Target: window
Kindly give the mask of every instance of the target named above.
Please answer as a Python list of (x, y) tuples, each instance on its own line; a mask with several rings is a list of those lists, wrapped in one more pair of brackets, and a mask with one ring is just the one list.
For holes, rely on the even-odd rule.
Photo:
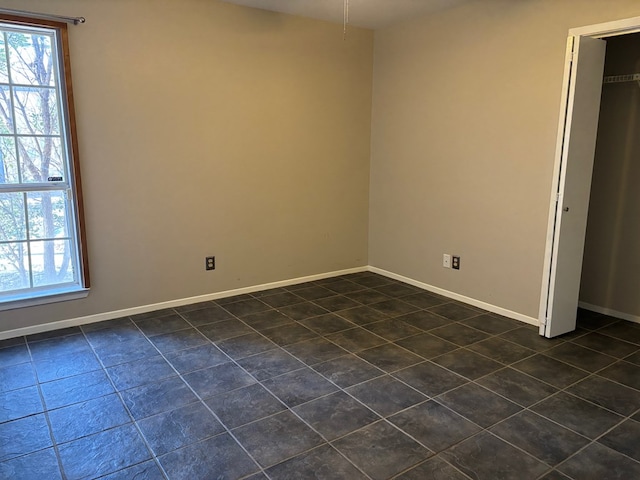
[(46, 21), (0, 16), (0, 309), (11, 308), (84, 296), (88, 287), (88, 277), (82, 225), (82, 208), (68, 54), (66, 25)]

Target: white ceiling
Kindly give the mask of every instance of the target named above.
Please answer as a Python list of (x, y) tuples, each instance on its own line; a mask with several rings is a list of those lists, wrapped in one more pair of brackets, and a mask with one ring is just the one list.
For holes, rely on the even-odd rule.
[[(469, 0), (349, 0), (349, 24), (374, 29), (384, 27), (399, 21), (445, 9), (461, 4)], [(336, 23), (343, 24), (344, 0), (222, 0), (230, 3), (268, 10), (324, 20)]]

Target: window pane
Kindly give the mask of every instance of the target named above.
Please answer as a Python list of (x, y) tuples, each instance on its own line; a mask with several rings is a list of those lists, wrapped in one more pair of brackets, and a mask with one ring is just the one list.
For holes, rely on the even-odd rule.
[(60, 131), (57, 104), (57, 96), (55, 90), (50, 88), (20, 87), (14, 87), (14, 113), (16, 125), (16, 133), (23, 135), (58, 135)]
[(24, 214), (24, 195), (21, 193), (0, 193), (0, 242), (2, 242), (26, 239), (26, 228)]
[(30, 287), (29, 282), (28, 263), (26, 243), (21, 242), (19, 243), (0, 244), (0, 293)]
[(67, 228), (67, 206), (65, 192), (56, 192), (31, 192), (27, 194), (27, 200), (29, 220), (29, 239), (49, 239), (69, 236)]
[(34, 287), (48, 285), (70, 282), (74, 282), (74, 275), (71, 254), (71, 246), (69, 240), (54, 240), (50, 241), (41, 241), (31, 242), (30, 246), (31, 250), (31, 259)]
[(6, 51), (6, 47), (4, 39), (4, 34), (3, 36), (0, 31), (0, 82), (5, 83), (9, 83), (8, 74), (8, 69)]
[(14, 138), (10, 137), (0, 137), (0, 184), (9, 183), (19, 183), (16, 154)]
[(13, 109), (11, 105), (10, 91), (8, 86), (0, 86), (0, 134), (13, 134)]
[(37, 86), (50, 86), (54, 85), (53, 64), (51, 57), (52, 53), (52, 48), (51, 37), (47, 35), (26, 33), (20, 33), (10, 32), (7, 36), (9, 48), (9, 64), (12, 83)]
[(18, 153), (23, 183), (40, 182), (47, 182), (49, 178), (63, 177), (60, 180), (64, 179), (63, 155), (60, 138), (58, 137), (18, 137)]

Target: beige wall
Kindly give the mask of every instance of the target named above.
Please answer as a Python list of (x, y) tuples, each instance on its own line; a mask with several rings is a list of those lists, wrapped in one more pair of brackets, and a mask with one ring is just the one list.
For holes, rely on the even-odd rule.
[[(637, 292), (640, 281), (640, 180), (640, 85), (636, 82), (603, 85), (603, 91), (591, 193), (580, 296), (580, 300), (588, 304), (640, 318), (640, 297)], [(640, 72), (640, 34), (612, 38), (608, 40), (604, 75), (621, 75)]]
[[(636, 0), (521, 0), (478, 0), (463, 6), (382, 30), (375, 33), (369, 254), (372, 265), (530, 317), (538, 317), (548, 214), (567, 33), (570, 28), (626, 18), (640, 15), (640, 6)], [(461, 271), (442, 268), (442, 253), (462, 255)]]
[[(86, 16), (87, 24), (69, 28), (85, 203), (92, 289), (88, 299), (0, 313), (0, 331), (343, 269), (367, 265), (368, 203), (373, 33), (369, 30), (350, 28), (347, 40), (343, 41), (342, 26), (229, 5), (213, 0), (0, 0), (0, 7)], [(217, 271), (204, 272), (204, 256), (216, 255)]]

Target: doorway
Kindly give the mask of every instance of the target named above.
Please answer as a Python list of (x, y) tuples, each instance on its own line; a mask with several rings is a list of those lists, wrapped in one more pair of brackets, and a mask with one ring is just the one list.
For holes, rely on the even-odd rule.
[(632, 34), (640, 31), (640, 17), (569, 30), (565, 70), (552, 193), (550, 201), (548, 230), (540, 308), (540, 334), (549, 338), (569, 332), (575, 329), (591, 185), (605, 60), (606, 38)]

